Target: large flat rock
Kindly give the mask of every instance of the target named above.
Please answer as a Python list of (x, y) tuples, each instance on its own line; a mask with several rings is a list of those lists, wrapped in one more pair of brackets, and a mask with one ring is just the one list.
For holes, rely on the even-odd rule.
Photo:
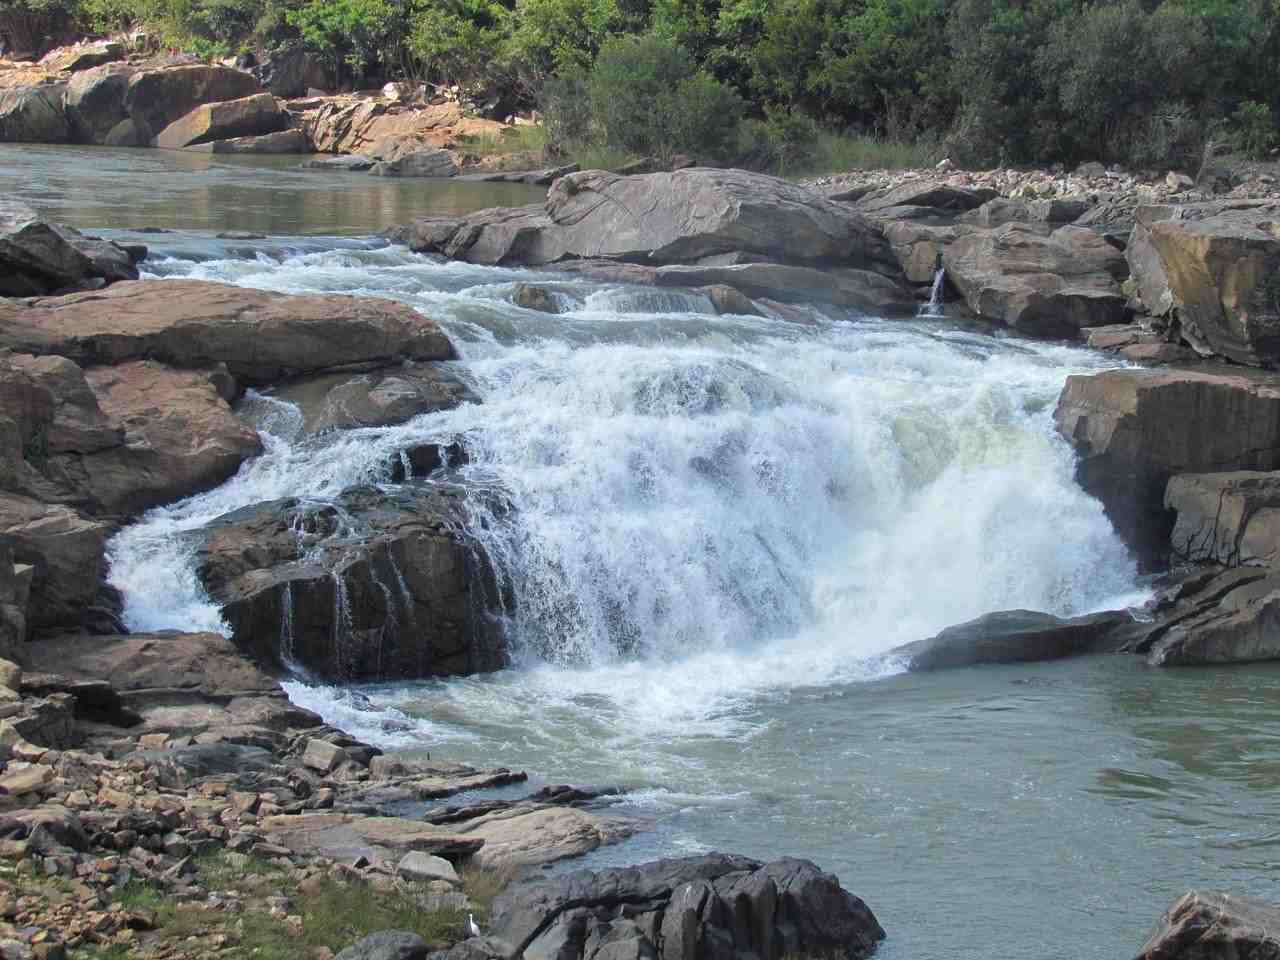
[(746, 251), (780, 263), (840, 264), (898, 276), (897, 262), (880, 232), (856, 211), (778, 178), (736, 170), (691, 168), (674, 172), (624, 176), (595, 170), (569, 174), (552, 183), (545, 205), (485, 211), (465, 218), (431, 218), (406, 226), (401, 235), (414, 248), (476, 263), (539, 265), (567, 259), (609, 258), (659, 264), (690, 263), (706, 257)]
[(452, 826), (460, 835), (482, 839), (485, 844), (473, 858), (479, 866), (494, 869), (546, 864), (583, 855), (604, 845), (616, 842), (630, 835), (632, 831), (623, 824), (580, 809), (558, 806), (528, 808), (517, 806)]
[(0, 301), (0, 346), (36, 354), (57, 353), (84, 366), (150, 359), (185, 368), (223, 363), (239, 381), (258, 386), (297, 375), (350, 364), (406, 360), (455, 359), (454, 348), (437, 324), (404, 305), (381, 299), (338, 296), (291, 296), (202, 281), (154, 280), (117, 283), (101, 291), (34, 300), (29, 304)]
[(1108, 612), (1072, 618), (1062, 618), (1025, 609), (987, 614), (966, 623), (947, 628), (934, 637), (900, 646), (890, 651), (888, 655), (908, 658), (910, 670), (920, 672), (984, 664), (1033, 662), (1065, 658), (1101, 649), (1110, 631), (1131, 619), (1126, 612)]
[(417, 850), (448, 858), (471, 856), (483, 847), (484, 839), (459, 835), (451, 830), (403, 818), (366, 816), (338, 813), (268, 817), (258, 825), (276, 842), (297, 853), (349, 860), (360, 856), (396, 862), (407, 852)]
[(164, 149), (180, 149), (214, 141), (271, 134), (284, 129), (289, 122), (288, 115), (269, 93), (257, 93), (240, 99), (201, 104), (160, 131), (155, 138), (154, 145)]

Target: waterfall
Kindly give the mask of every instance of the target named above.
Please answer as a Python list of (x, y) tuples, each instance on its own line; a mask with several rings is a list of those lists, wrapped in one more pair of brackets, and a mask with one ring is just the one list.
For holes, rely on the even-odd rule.
[(1071, 615), (1123, 603), (1137, 594), (1135, 567), (1097, 503), (1076, 486), (1072, 451), (1053, 431), (1052, 406), (1066, 376), (1111, 362), (1085, 350), (900, 321), (827, 319), (803, 325), (749, 317), (715, 317), (697, 296), (601, 284), (583, 288), (583, 304), (568, 314), (531, 316), (476, 292), (538, 277), (531, 273), (430, 262), (388, 247), (326, 259), (312, 252), (272, 265), (231, 260), (165, 264), (169, 274), (231, 279), (270, 289), (350, 290), (396, 297), (439, 319), (459, 346), (461, 372), (484, 401), (418, 417), (400, 426), (297, 438), (297, 410), (268, 396), (249, 395), (241, 409), (264, 433), (267, 451), (219, 489), (152, 512), (112, 541), (112, 581), (124, 592), (128, 624), (140, 630), (216, 623), (218, 614), (196, 584), (180, 533), (246, 504), (288, 495), (324, 503), (354, 484), (391, 484), (391, 465), (411, 445), (462, 443), (468, 460), (450, 471), (471, 489), (501, 492), (467, 499), (464, 525), (491, 562), (489, 594), (501, 610), (516, 669), (633, 704), (636, 724), (713, 713), (728, 693), (878, 676), (874, 655), (988, 611), (1020, 607)]
[(943, 294), (945, 279), (945, 270), (940, 263), (935, 272), (931, 287), (929, 301), (918, 309), (918, 316), (922, 318), (937, 319), (944, 318), (946, 314), (945, 305), (943, 301)]

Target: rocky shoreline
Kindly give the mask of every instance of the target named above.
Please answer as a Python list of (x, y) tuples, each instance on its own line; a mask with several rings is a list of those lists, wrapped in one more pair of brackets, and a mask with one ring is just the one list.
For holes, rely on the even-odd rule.
[[(498, 590), (481, 550), (459, 533), (449, 469), (466, 451), (432, 445), (400, 451), (384, 468), (403, 493), (358, 486), (341, 493), (341, 511), (273, 500), (224, 516), (195, 535), (199, 579), (222, 607), (233, 634), (128, 634), (120, 623), (120, 598), (106, 582), (106, 539), (145, 510), (217, 486), (262, 448), (230, 406), (249, 387), (280, 386), (298, 401), (311, 431), (390, 424), (473, 400), (448, 369), (455, 349), (434, 321), (395, 302), (336, 296), (285, 296), (201, 281), (137, 280), (141, 251), (86, 237), (8, 201), (0, 210), (0, 350), (0, 857), (16, 871), (0, 882), (0, 951), (51, 958), (85, 945), (119, 946), (138, 956), (215, 956), (251, 941), (237, 914), (261, 912), (295, 933), (306, 928), (310, 898), (356, 888), (405, 899), (438, 921), (435, 941), (383, 939), (344, 956), (611, 957), (866, 955), (884, 934), (867, 906), (810, 863), (713, 856), (516, 884), (486, 905), (481, 877), (558, 861), (624, 838), (632, 826), (608, 814), (611, 793), (570, 787), (401, 815), (403, 806), (524, 780), (524, 773), (384, 756), (289, 702), (278, 684), (291, 665), (336, 681), (466, 674), (498, 668), (506, 656), (492, 617)], [(1001, 611), (892, 652), (919, 670), (1107, 652), (1141, 653), (1155, 667), (1280, 658), (1273, 522), (1280, 504), (1277, 343), (1280, 304), (1267, 284), (1280, 258), (1274, 201), (1229, 199), (1153, 206), (1006, 197), (940, 179), (918, 179), (837, 199), (771, 177), (697, 167), (635, 176), (588, 171), (556, 178), (544, 205), (414, 222), (395, 234), (416, 251), (477, 263), (527, 265), (703, 296), (718, 311), (803, 323), (797, 304), (897, 315), (913, 313), (939, 265), (975, 317), (1023, 335), (1074, 338), (1145, 364), (1069, 379), (1058, 404), (1057, 426), (1079, 452), (1079, 478), (1149, 570), (1172, 570), (1156, 603), (1138, 619), (1125, 610), (1066, 621), (1031, 611)], [(1201, 895), (1174, 907), (1166, 931), (1141, 956), (1190, 957), (1206, 915), (1222, 930), (1234, 903)], [(200, 916), (178, 943), (151, 907), (130, 907), (142, 890), (158, 890)], [(556, 278), (516, 285), (512, 300), (527, 310), (560, 310)], [(465, 913), (483, 917), (486, 936), (465, 937)], [(1244, 918), (1231, 937), (1265, 937)], [(404, 638), (393, 627), (408, 621), (431, 626)], [(381, 589), (395, 569), (405, 595)], [(254, 904), (270, 886), (292, 892)]]

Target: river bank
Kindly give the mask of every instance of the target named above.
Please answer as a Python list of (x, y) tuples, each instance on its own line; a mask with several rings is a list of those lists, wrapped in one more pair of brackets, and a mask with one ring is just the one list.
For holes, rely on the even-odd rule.
[[(949, 706), (938, 681), (894, 680), (919, 647), (884, 661), (875, 655), (990, 611), (1026, 605), (1061, 617), (997, 632), (991, 621), (928, 646), (954, 664), (1131, 647), (1164, 664), (1214, 638), (1213, 659), (1251, 659), (1267, 651), (1221, 640), (1224, 615), (1244, 634), (1267, 613), (1267, 556), (1227, 546), (1173, 593), (1141, 621), (1074, 617), (1138, 603), (1151, 591), (1098, 503), (1081, 493), (1063, 436), (1088, 439), (1102, 479), (1144, 473), (1130, 526), (1152, 539), (1150, 487), (1200, 466), (1182, 448), (1244, 458), (1261, 449), (1248, 424), (1267, 432), (1270, 376), (1211, 366), (1149, 374), (1085, 348), (940, 321), (879, 320), (848, 304), (803, 302), (803, 291), (861, 297), (888, 288), (910, 314), (922, 295), (872, 214), (805, 195), (786, 219), (771, 207), (795, 188), (704, 171), (617, 180), (577, 176), (542, 211), (434, 219), (411, 230), (462, 252), (563, 250), (686, 262), (610, 265), (620, 279), (578, 274), (440, 261), (371, 241), (339, 245), (153, 234), (137, 282), (118, 281), (99, 291), (5, 305), (6, 380), (23, 413), (5, 498), (44, 515), (22, 519), (12, 592), (38, 630), (19, 650), (33, 673), (83, 671), (68, 682), (108, 679), (174, 760), (192, 739), (269, 748), (283, 766), (245, 827), (313, 814), (290, 780), (318, 740), (347, 752), (317, 783), (345, 801), (371, 784), (410, 791), (435, 773), (381, 777), (371, 749), (446, 744), (458, 755), (543, 755), (542, 770), (626, 771), (624, 799), (578, 821), (623, 815), (657, 854), (677, 850), (665, 825), (696, 809), (683, 841), (765, 848), (745, 811), (775, 807), (779, 846), (832, 847), (824, 779), (846, 795), (842, 835), (827, 855), (859, 877), (879, 847), (878, 877), (910, 872), (901, 858), (939, 856), (960, 880), (982, 865), (858, 825), (938, 792), (946, 808), (959, 771), (891, 750), (873, 790), (862, 751), (831, 753), (848, 734), (848, 712), (873, 705), (928, 732), (912, 751), (989, 740), (992, 713), (1043, 714), (1037, 674), (961, 672)], [(1039, 848), (1026, 823), (1070, 824), (1078, 843), (1126, 799), (1126, 757), (1107, 791), (1096, 784), (1099, 754), (1125, 748), (1105, 726), (1070, 780), (1033, 777), (1004, 746), (1010, 795), (991, 793), (991, 755), (978, 764), (965, 805), (999, 811), (1010, 843), (968, 835), (1001, 868)], [(254, 651), (259, 667), (220, 686), (171, 660), (182, 649), (202, 657), (217, 646)], [(868, 902), (894, 919), (883, 952), (923, 945), (922, 898), (903, 883), (904, 908)], [(483, 613), (498, 604), (512, 667), (486, 678), (406, 680), (416, 673), (472, 672), (493, 649)], [(595, 198), (615, 189), (651, 191), (631, 235), (601, 220)], [(667, 193), (703, 211), (724, 188), (750, 198), (731, 218), (682, 223), (661, 205)], [(1200, 876), (1158, 883), (1249, 882), (1249, 857), (1205, 852)], [(1203, 408), (1248, 409), (1247, 416), (1189, 421), (1175, 412), (1189, 390)], [(29, 685), (20, 712), (54, 696), (51, 722), (76, 708), (44, 681)], [(311, 677), (280, 700), (273, 673), (303, 663)], [(147, 632), (220, 625), (226, 615), (233, 641)], [(663, 269), (688, 281), (718, 270), (714, 284), (649, 287)], [(807, 728), (816, 768), (798, 772), (794, 737)], [(968, 735), (939, 737), (948, 717), (976, 709)], [(119, 639), (50, 639), (73, 625), (119, 635)], [(1212, 779), (1227, 809), (1241, 800), (1225, 768)], [(747, 759), (760, 768), (751, 783), (715, 782)], [(1078, 723), (1115, 714), (1105, 698), (1082, 703)], [(1143, 804), (1141, 842), (1161, 819), (1162, 802)], [(1266, 512), (1264, 488), (1241, 514), (1242, 531)], [(160, 659), (158, 679), (138, 668), (133, 644)], [(1108, 921), (1134, 944), (1141, 933), (1127, 912)], [(1114, 696), (1141, 690), (1137, 657)], [(1106, 861), (1092, 846), (1075, 861), (1089, 875)], [(1224, 682), (1160, 679), (1162, 693)], [(592, 856), (640, 859), (624, 844), (599, 847)], [(1189, 493), (1176, 501), (1184, 532), (1195, 527)], [(1170, 838), (1167, 874), (1191, 874)], [(1173, 899), (1149, 878), (1133, 878), (1146, 898)], [(384, 292), (400, 301), (348, 300), (333, 292)], [(1063, 229), (1019, 219), (1034, 240)], [(950, 928), (956, 957), (979, 942)], [(923, 555), (940, 589), (919, 590)], [(941, 810), (898, 822), (908, 836)], [(38, 757), (61, 780), (57, 747)], [(1080, 411), (1113, 425), (1076, 429)], [(1074, 687), (1095, 668), (1083, 672), (1050, 673)], [(687, 262), (726, 255), (728, 243), (744, 262)], [(163, 387), (168, 418), (146, 404)], [(1002, 229), (962, 222), (961, 237)], [(1044, 769), (1062, 765), (1062, 753), (1045, 747)], [(946, 819), (951, 830), (973, 831), (969, 816)], [(1121, 822), (1104, 847), (1131, 842)], [(1188, 316), (1181, 296), (1164, 329)], [(867, 744), (884, 737), (868, 710)], [(1035, 742), (1062, 744), (1059, 723)], [(1147, 727), (1127, 748), (1146, 756)], [(1139, 340), (1155, 327), (1107, 333)], [(317, 867), (292, 850), (289, 869)], [(325, 728), (304, 702), (349, 733)], [(1103, 494), (1114, 519), (1129, 507)], [(182, 829), (206, 832), (198, 810)], [(810, 803), (810, 832), (793, 830)]]

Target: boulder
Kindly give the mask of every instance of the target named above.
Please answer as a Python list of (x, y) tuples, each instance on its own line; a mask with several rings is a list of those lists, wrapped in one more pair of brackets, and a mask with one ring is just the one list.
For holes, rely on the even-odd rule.
[(130, 79), (138, 70), (134, 66), (116, 63), (85, 70), (74, 75), (68, 83), (64, 97), (64, 108), (73, 139), (79, 143), (107, 144), (113, 131), (128, 120), (125, 99)]
[(271, 395), (298, 405), (304, 417), (304, 432), (311, 434), (333, 429), (390, 426), (405, 422), (420, 414), (453, 408), (464, 402), (474, 402), (477, 398), (449, 367), (432, 363), (407, 363), (362, 374), (325, 374), (291, 383), (273, 390)]
[(782, 302), (825, 303), (873, 314), (915, 315), (917, 304), (914, 294), (900, 283), (877, 272), (850, 268), (818, 268), (774, 263), (747, 263), (724, 266), (695, 266), (671, 265), (658, 268), (655, 279), (657, 286), (681, 286), (726, 285), (749, 297), (764, 297)]
[(32, 565), (33, 571), (27, 613), (28, 622), (32, 629), (80, 627), (93, 608), (100, 604), (100, 592), (106, 571), (105, 542), (113, 530), (108, 524), (83, 517), (68, 507), (44, 503), (20, 495), (0, 493), (0, 536), (10, 537), (17, 562)]
[(259, 827), (275, 842), (299, 854), (349, 860), (359, 857), (391, 861), (397, 860), (409, 851), (421, 851), (442, 856), (457, 857), (472, 855), (483, 846), (483, 840), (458, 835), (448, 829), (397, 817), (364, 816), (340, 813), (315, 813), (311, 814), (271, 816), (260, 821)]
[[(186, 64), (139, 70), (130, 77), (123, 101), (124, 113), (145, 135), (149, 143), (176, 121), (190, 114), (200, 105), (241, 100), (262, 92), (260, 84), (251, 74), (225, 65)], [(249, 132), (270, 132), (254, 130)]]
[(275, 52), (265, 58), (251, 71), (272, 95), (282, 98), (303, 97), (311, 88), (326, 89), (332, 85), (331, 73), (321, 58), (301, 46), (291, 46)]
[(743, 250), (781, 263), (840, 264), (896, 276), (896, 259), (877, 230), (856, 211), (778, 178), (736, 170), (689, 168), (673, 172), (623, 176), (596, 170), (567, 175), (552, 183), (545, 205), (484, 211), (466, 218), (436, 218), (415, 222), (400, 234), (414, 248), (476, 263), (539, 265), (561, 260), (593, 257), (665, 263), (687, 263), (708, 256)]
[(62, 72), (76, 72), (124, 59), (125, 53), (124, 45), (117, 41), (88, 41), (56, 48), (44, 56), (40, 61), (40, 65), (51, 71)]
[(64, 231), (42, 218), (31, 208), (21, 202), (0, 198), (0, 295), (9, 297), (38, 295), (80, 283), (93, 273), (92, 261), (72, 245)]
[(1078, 456), (1076, 475), (1084, 490), (1101, 500), (1113, 525), (1148, 570), (1164, 566), (1174, 521), (1164, 504), (1165, 485), (1176, 474), (1221, 471), (1280, 469), (1280, 380), (1249, 370), (1202, 365), (1191, 369), (1164, 368), (1151, 370), (1128, 369), (1068, 377), (1054, 414), (1059, 432), (1073, 444)]
[(419, 851), (410, 851), (397, 863), (397, 873), (404, 879), (414, 881), (424, 881), (441, 880), (456, 885), (462, 882), (452, 863), (442, 858)]
[(1171, 536), (1172, 557), (1180, 561), (1196, 563), (1215, 563), (1230, 567), (1243, 565), (1280, 566), (1280, 473), (1237, 471), (1224, 473), (1186, 474), (1171, 477), (1165, 492), (1165, 507), (1177, 516)]
[(586, 854), (601, 846), (616, 842), (630, 835), (632, 830), (625, 825), (573, 807), (528, 805), (519, 805), (480, 816), (462, 823), (451, 824), (451, 828), (461, 835), (483, 839), (484, 844), (472, 861), (481, 868), (504, 869), (552, 863)]
[(953, 217), (930, 217), (914, 216), (890, 221), (883, 223), (883, 231), (908, 281), (920, 285), (931, 283), (942, 262), (943, 251), (955, 240), (969, 231), (955, 224)]
[(154, 146), (165, 149), (179, 149), (210, 142), (242, 137), (254, 137), (279, 131), (288, 126), (288, 115), (279, 105), (273, 96), (267, 93), (258, 93), (240, 99), (202, 104), (170, 124), (155, 136)]
[(43, 84), (39, 86), (0, 88), (0, 142), (53, 143), (66, 143), (72, 138), (63, 105), (66, 84)]
[(442, 149), (413, 150), (413, 152), (399, 153), (393, 159), (383, 160), (377, 163), (369, 169), (370, 175), (392, 177), (443, 178), (455, 176), (457, 168), (451, 153)]
[(356, 154), (319, 157), (313, 157), (300, 164), (300, 169), (327, 171), (352, 172), (361, 172), (366, 171), (373, 167), (376, 161), (370, 157)]
[(302, 666), (316, 676), (341, 680), (437, 676), (497, 669), (505, 660), (501, 631), (488, 610), (500, 602), (493, 574), (481, 549), (458, 532), (463, 490), (436, 484), (385, 492), (359, 487), (341, 494), (331, 506), (285, 499), (256, 505), (221, 517), (198, 533), (197, 573), (213, 598), (219, 602), (236, 643), (265, 663)]
[(908, 658), (910, 671), (921, 672), (984, 664), (1033, 662), (1065, 658), (1105, 648), (1110, 633), (1117, 627), (1130, 621), (1130, 615), (1124, 611), (1114, 611), (1064, 619), (1048, 614), (1024, 610), (1014, 610), (987, 614), (966, 623), (947, 628), (934, 637), (893, 648), (887, 655)]
[(1171, 626), (1149, 649), (1148, 662), (1156, 666), (1196, 665), (1255, 662), (1280, 659), (1280, 576), (1273, 575), (1240, 585), (1226, 593), (1215, 607)]
[(958, 222), (975, 227), (995, 228), (1011, 223), (1034, 223), (1060, 225), (1074, 222), (1086, 213), (1091, 205), (1087, 201), (1075, 199), (1052, 199), (1028, 201), (1002, 197), (990, 198), (978, 208), (959, 216)]
[(296, 129), (288, 129), (261, 135), (240, 137), (203, 143), (183, 148), (191, 152), (206, 152), (216, 154), (267, 155), (302, 154), (309, 152), (310, 145), (303, 131)]
[(488, 933), (506, 946), (508, 958), (554, 957), (563, 960), (616, 957), (692, 960), (701, 957), (755, 956), (761, 960), (780, 960), (785, 956), (866, 957), (885, 935), (868, 906), (807, 860), (784, 859), (765, 864), (743, 857), (715, 853), (689, 858), (654, 861), (633, 867), (597, 871), (580, 870), (547, 880), (533, 879), (511, 885), (492, 905)]
[(1012, 222), (993, 230), (964, 235), (950, 244), (942, 255), (948, 277), (975, 314), (1035, 336), (1073, 337), (1083, 328), (1119, 323), (1125, 318), (1126, 300), (1118, 282), (1128, 271), (1123, 255), (1091, 229), (1068, 225), (1049, 232), (1048, 227)]
[[(1189, 215), (1156, 220), (1144, 228), (1151, 251), (1133, 262), (1144, 301), (1151, 296), (1157, 309), (1172, 309), (1179, 321), (1181, 336), (1198, 352), (1253, 366), (1271, 366), (1280, 359), (1280, 204), (1254, 204), (1238, 209), (1199, 208)], [(1198, 219), (1193, 213), (1211, 213)], [(1159, 291), (1167, 283), (1168, 295)]]
[(858, 210), (872, 217), (878, 213), (904, 207), (921, 207), (941, 211), (962, 212), (978, 208), (992, 199), (994, 192), (987, 188), (971, 189), (950, 185), (943, 181), (915, 180), (893, 187), (870, 191), (855, 199), (854, 205)]
[(349, 759), (348, 754), (341, 747), (329, 742), (315, 738), (311, 738), (307, 742), (300, 761), (304, 766), (317, 771), (323, 775), (330, 773)]
[(430, 950), (428, 943), (415, 933), (404, 931), (379, 931), (365, 937), (338, 953), (336, 960), (426, 960)]
[[(248, 385), (260, 385), (332, 367), (358, 363), (456, 358), (453, 347), (436, 324), (403, 305), (385, 300), (339, 296), (291, 296), (202, 281), (164, 280), (117, 283), (101, 291), (37, 300), (28, 303), (0, 302), (0, 346), (37, 354), (58, 353), (83, 365), (114, 364), (149, 358), (181, 368), (203, 367), (222, 362), (236, 379)], [(176, 314), (172, 304), (181, 302), (183, 309)], [(245, 342), (253, 342), (253, 351), (244, 349)]]
[(1161, 918), (1156, 930), (1139, 950), (1137, 960), (1280, 960), (1280, 942), (1274, 933), (1280, 925), (1280, 907), (1258, 900), (1223, 892), (1191, 891), (1180, 898)]

